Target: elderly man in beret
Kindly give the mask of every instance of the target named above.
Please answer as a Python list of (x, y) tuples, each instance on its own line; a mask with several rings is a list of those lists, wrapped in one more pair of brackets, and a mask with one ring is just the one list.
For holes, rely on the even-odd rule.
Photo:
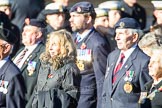
[(18, 67), (22, 72), (23, 77), (25, 81), (25, 85), (27, 89), (27, 92), (25, 96), (27, 102), (30, 98), (32, 94), (37, 81), (38, 71), (40, 67), (40, 62), (39, 58), (40, 54), (44, 51), (44, 45), (42, 41), (43, 41), (43, 32), (46, 25), (45, 25), (43, 21), (40, 21), (36, 19), (26, 19), (22, 34), (22, 42), (24, 45), (18, 52), (13, 60), (13, 61)]
[(82, 80), (81, 79), (80, 90), (80, 96), (78, 104), (78, 108), (96, 108), (96, 107), (100, 108), (102, 87), (103, 82), (106, 69), (106, 58), (110, 51), (110, 47), (109, 43), (105, 40), (105, 38), (100, 35), (93, 26), (96, 16), (96, 14), (94, 8), (92, 4), (88, 2), (79, 2), (72, 6), (70, 10), (70, 15), (71, 17), (69, 21), (70, 21), (71, 26), (74, 33), (73, 34), (74, 41), (76, 42), (77, 48), (77, 64), (81, 72)]
[(141, 31), (140, 26), (136, 20), (132, 18), (123, 18), (119, 20), (115, 26), (116, 32), (115, 41), (116, 39), (118, 49), (115, 50), (108, 55), (105, 79), (104, 81), (102, 97), (102, 108), (136, 108), (138, 104), (138, 100), (140, 96), (140, 92), (144, 90), (144, 84), (152, 79), (149, 75), (148, 70), (148, 65), (150, 58), (150, 57), (145, 54), (138, 46), (137, 44), (140, 34), (141, 36)]
[(0, 77), (0, 108), (24, 108), (25, 106), (25, 100), (24, 95), (25, 97), (25, 90), (26, 92), (24, 85), (24, 81), (20, 71), (15, 64), (11, 61), (10, 56), (10, 52), (11, 54), (13, 46), (17, 40), (16, 37), (11, 31), (9, 26), (5, 26), (8, 25), (8, 21), (7, 23), (5, 18), (4, 20), (2, 16), (6, 14), (0, 14)]

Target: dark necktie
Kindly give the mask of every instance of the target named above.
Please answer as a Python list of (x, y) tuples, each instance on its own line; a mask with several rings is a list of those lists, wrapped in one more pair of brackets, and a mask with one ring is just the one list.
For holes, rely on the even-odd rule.
[(17, 60), (15, 64), (18, 65), (19, 65), (19, 64), (25, 55), (28, 50), (29, 49), (24, 49), (22, 53)]
[(119, 71), (123, 64), (123, 59), (124, 61), (125, 55), (122, 53), (121, 52), (120, 59), (120, 60), (114, 71), (113, 75), (113, 79), (112, 83), (114, 83), (116, 80), (116, 75), (118, 71)]

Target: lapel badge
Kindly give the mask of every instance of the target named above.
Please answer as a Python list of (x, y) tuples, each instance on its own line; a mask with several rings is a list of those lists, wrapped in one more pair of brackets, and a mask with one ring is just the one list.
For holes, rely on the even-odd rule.
[(85, 49), (86, 48), (86, 44), (84, 43), (83, 42), (80, 48), (83, 49)]
[(28, 75), (31, 76), (34, 72), (36, 68), (36, 62), (34, 61), (30, 61), (29, 60), (27, 69), (28, 71)]
[(127, 68), (129, 66), (127, 65), (124, 67)]
[(160, 92), (162, 92), (162, 86), (159, 86), (161, 87), (157, 90)]
[(110, 68), (108, 67), (106, 70), (105, 78), (107, 78), (109, 71)]
[(119, 26), (120, 24), (120, 28), (124, 28), (125, 24), (124, 22), (120, 22)]
[(51, 79), (49, 78), (53, 78), (53, 74), (48, 74), (48, 78)]
[(133, 85), (129, 82), (128, 81), (124, 84), (124, 88), (123, 86), (125, 92), (127, 93), (131, 93), (133, 89)]

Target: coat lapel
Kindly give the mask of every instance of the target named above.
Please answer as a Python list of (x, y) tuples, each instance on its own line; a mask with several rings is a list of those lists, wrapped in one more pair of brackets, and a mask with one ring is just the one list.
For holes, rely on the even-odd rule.
[(110, 71), (107, 73), (110, 74), (106, 76), (108, 76), (108, 80), (107, 78), (109, 84), (107, 85), (110, 85), (108, 88), (109, 93), (113, 92), (112, 91), (112, 78), (115, 66), (118, 59), (119, 53), (120, 55), (120, 50), (117, 50), (113, 55), (111, 58), (113, 58), (110, 62), (109, 64), (108, 62), (108, 68), (110, 68), (106, 71)]

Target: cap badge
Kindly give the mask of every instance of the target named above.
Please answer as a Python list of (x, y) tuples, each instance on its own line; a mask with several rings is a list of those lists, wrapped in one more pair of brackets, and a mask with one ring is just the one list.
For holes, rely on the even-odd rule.
[(122, 6), (121, 11), (125, 11), (125, 10)]
[(61, 5), (59, 7), (59, 12), (63, 12), (63, 9)]
[(77, 12), (81, 12), (82, 11), (81, 7), (77, 7)]
[(124, 28), (125, 24), (124, 22), (120, 22), (120, 24), (119, 24), (121, 28)]
[(25, 24), (29, 25), (30, 21), (30, 19), (28, 18), (25, 19)]
[(1, 28), (3, 28), (3, 22), (1, 22), (0, 27)]

